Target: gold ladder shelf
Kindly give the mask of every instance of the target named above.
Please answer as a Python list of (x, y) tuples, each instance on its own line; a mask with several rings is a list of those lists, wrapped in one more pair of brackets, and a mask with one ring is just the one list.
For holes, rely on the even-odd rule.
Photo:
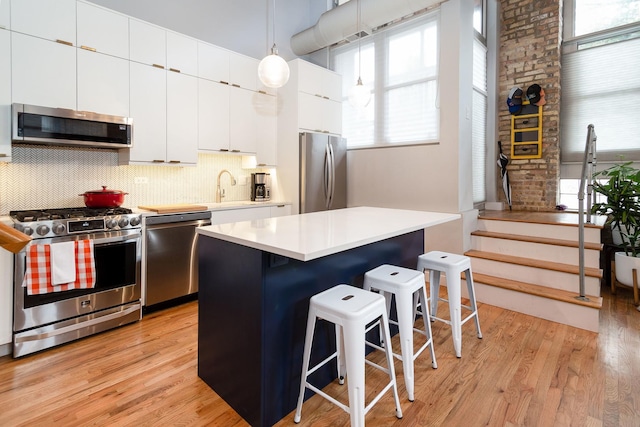
[(542, 157), (542, 106), (531, 105), (528, 101), (524, 101), (522, 111), (516, 115), (511, 115), (511, 159), (533, 159)]

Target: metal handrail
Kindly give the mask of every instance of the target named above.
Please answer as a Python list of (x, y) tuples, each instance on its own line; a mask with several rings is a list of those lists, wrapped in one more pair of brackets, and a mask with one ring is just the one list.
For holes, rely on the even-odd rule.
[(582, 166), (580, 184), (578, 194), (579, 206), (578, 210), (579, 220), (579, 279), (580, 293), (577, 299), (589, 301), (585, 293), (584, 238), (584, 231), (585, 213), (584, 204), (585, 184), (587, 188), (587, 223), (591, 222), (592, 191), (593, 185), (593, 174), (596, 163), (596, 142), (597, 138), (593, 124), (588, 124), (586, 143)]

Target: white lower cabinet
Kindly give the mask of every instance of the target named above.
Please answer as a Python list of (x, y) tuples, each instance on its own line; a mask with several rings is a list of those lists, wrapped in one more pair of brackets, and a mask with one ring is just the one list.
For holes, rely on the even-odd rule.
[(12, 342), (13, 307), (13, 253), (0, 249), (0, 345), (6, 344)]
[(235, 209), (219, 211), (212, 211), (212, 224), (223, 224), (242, 221), (269, 218), (271, 217), (271, 211), (269, 205), (264, 207), (256, 207), (241, 209)]
[(13, 102), (58, 108), (76, 109), (76, 48), (71, 46), (13, 32), (11, 37), (12, 41), (11, 57), (12, 75), (12, 98)]
[(270, 207), (270, 211), (271, 217), (273, 217), (286, 216), (291, 215), (291, 205), (287, 204), (283, 204), (283, 205), (272, 206)]

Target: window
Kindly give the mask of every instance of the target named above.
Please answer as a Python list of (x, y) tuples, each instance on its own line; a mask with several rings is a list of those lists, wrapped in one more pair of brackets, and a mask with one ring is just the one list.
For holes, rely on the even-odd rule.
[(475, 37), (473, 45), (473, 89), (472, 108), (473, 112), (472, 121), (472, 167), (473, 189), (473, 200), (474, 204), (480, 203), (486, 200), (486, 146), (486, 134), (488, 95), (487, 90), (487, 47)]
[(565, 3), (565, 40), (563, 44), (561, 115), (561, 150), (563, 163), (581, 162), (583, 156), (588, 125), (593, 123), (598, 137), (597, 146), (598, 161), (617, 161), (622, 154), (627, 160), (640, 160), (640, 121), (634, 119), (640, 115), (640, 54), (640, 0), (612, 0), (606, 1), (571, 0)]
[(357, 110), (350, 105), (345, 97), (343, 107), (343, 134), (347, 139), (349, 148), (414, 144), (438, 141), (439, 135), (438, 83), (438, 13), (433, 13), (405, 24), (378, 32), (361, 41), (361, 57), (358, 59), (358, 43), (352, 43), (332, 49), (331, 58), (334, 70), (343, 75), (343, 93), (347, 94), (360, 75), (364, 85), (371, 89), (373, 99), (365, 109)]

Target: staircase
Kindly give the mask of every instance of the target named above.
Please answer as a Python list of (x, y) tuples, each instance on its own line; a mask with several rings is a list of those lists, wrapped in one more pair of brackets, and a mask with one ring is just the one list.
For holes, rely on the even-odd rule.
[(578, 214), (564, 212), (548, 213), (498, 211), (486, 211), (479, 214), (477, 231), (471, 233), (472, 249), (465, 253), (471, 258), (477, 301), (587, 330), (597, 332), (602, 301), (600, 294), (602, 271), (599, 267), (602, 247), (600, 236), (604, 218), (593, 218), (599, 223), (585, 224), (584, 236), (585, 246), (585, 292), (589, 301), (584, 301), (576, 298), (579, 294)]

